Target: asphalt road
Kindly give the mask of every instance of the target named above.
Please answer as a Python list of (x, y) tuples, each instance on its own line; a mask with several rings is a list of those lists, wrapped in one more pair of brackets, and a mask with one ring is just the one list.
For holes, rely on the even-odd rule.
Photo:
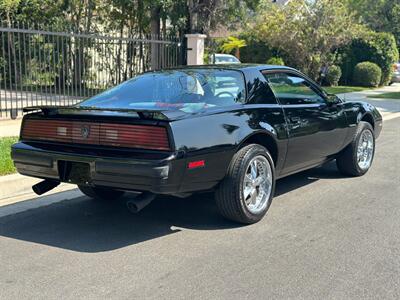
[[(366, 176), (359, 178), (345, 178), (340, 175), (333, 164), (301, 173), (278, 181), (276, 196), (268, 214), (260, 223), (250, 226), (238, 226), (221, 218), (218, 214), (211, 197), (206, 195), (183, 199), (159, 198), (138, 215), (132, 215), (125, 208), (124, 201), (96, 203), (83, 196), (0, 217), (0, 299), (62, 298), (193, 299), (400, 299), (400, 117), (385, 122), (383, 133), (377, 144), (377, 151), (373, 167)], [(0, 212), (11, 208), (3, 207)]]

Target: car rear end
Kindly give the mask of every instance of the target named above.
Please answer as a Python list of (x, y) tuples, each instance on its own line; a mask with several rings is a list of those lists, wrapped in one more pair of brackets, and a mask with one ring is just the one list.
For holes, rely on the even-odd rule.
[[(210, 189), (223, 177), (212, 171), (212, 164), (206, 165), (203, 153), (209, 151), (209, 133), (200, 141), (193, 135), (193, 131), (205, 125), (204, 120), (195, 126), (189, 121), (199, 116), (204, 112), (213, 110), (216, 114), (220, 108), (243, 102), (246, 94), (244, 76), (241, 71), (216, 68), (207, 68), (201, 69), (189, 68), (145, 73), (71, 107), (35, 107), (24, 110), (31, 113), (24, 116), (19, 142), (12, 147), (12, 157), (19, 173), (30, 176), (46, 179), (49, 184), (44, 184), (43, 190), (50, 188), (59, 182), (67, 182), (90, 187), (106, 187), (116, 189), (149, 192), (156, 194), (171, 194), (175, 195)], [(211, 155), (220, 162), (219, 153), (224, 151), (224, 147), (218, 147)], [(218, 122), (217, 129), (222, 130)]]
[(19, 142), (12, 146), (12, 157), (18, 172), (24, 175), (36, 177), (58, 182), (66, 182), (80, 185), (103, 186), (126, 190), (147, 191), (161, 194), (165, 193), (169, 194), (177, 191), (179, 186), (181, 174), (184, 169), (184, 162), (174, 148), (172, 134), (167, 120), (144, 119), (137, 117), (129, 117), (122, 113), (114, 112), (110, 116), (86, 111), (87, 115), (78, 110), (63, 114), (53, 113), (46, 114), (42, 112), (27, 114), (23, 120)]
[(397, 63), (393, 65), (393, 73), (391, 81), (391, 83), (400, 83), (400, 63)]

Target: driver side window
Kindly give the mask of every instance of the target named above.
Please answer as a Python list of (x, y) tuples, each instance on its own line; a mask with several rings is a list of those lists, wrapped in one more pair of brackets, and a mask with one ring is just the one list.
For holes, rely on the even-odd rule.
[(288, 105), (311, 104), (318, 104), (325, 103), (325, 100), (316, 92), (312, 88), (309, 82), (305, 79), (297, 75), (289, 73), (279, 72), (274, 73), (265, 73), (263, 74), (266, 79), (277, 97), (282, 105)]

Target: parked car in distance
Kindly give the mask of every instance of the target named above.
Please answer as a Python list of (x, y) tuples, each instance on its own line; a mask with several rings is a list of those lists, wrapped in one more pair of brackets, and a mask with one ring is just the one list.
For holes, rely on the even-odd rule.
[(239, 59), (232, 55), (228, 54), (214, 54), (210, 55), (210, 64), (237, 64), (241, 63)]
[(271, 204), (277, 179), (335, 160), (340, 173), (352, 176), (362, 176), (371, 166), (375, 151), (375, 140), (381, 132), (382, 118), (376, 108), (367, 103), (355, 101), (346, 102), (334, 95), (329, 95), (317, 84), (295, 69), (281, 66), (240, 64), (236, 65), (187, 67), (144, 73), (76, 105), (67, 107), (26, 107), (19, 142), (12, 146), (12, 157), (19, 174), (45, 179), (32, 188), (40, 195), (62, 182), (76, 184), (84, 194), (92, 198), (113, 201), (128, 191), (142, 192), (141, 195), (128, 201), (128, 208), (138, 212), (157, 195), (164, 194), (182, 197), (205, 191), (215, 191), (216, 203), (222, 215), (229, 219), (243, 223), (255, 223), (265, 215)]
[(395, 63), (393, 66), (393, 76), (392, 74), (391, 84), (396, 83), (400, 83), (400, 61), (399, 63)]

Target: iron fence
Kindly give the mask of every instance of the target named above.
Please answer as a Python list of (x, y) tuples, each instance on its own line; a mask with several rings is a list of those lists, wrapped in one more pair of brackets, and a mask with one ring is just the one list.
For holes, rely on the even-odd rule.
[(15, 118), (22, 115), (22, 107), (40, 105), (71, 105), (132, 77), (136, 74), (153, 69), (177, 66), (184, 63), (184, 53), (182, 43), (179, 39), (171, 37), (158, 37), (151, 36), (127, 37), (121, 36), (78, 33), (69, 31), (64, 32), (45, 30), (28, 26), (8, 26), (0, 23), (0, 118)]

